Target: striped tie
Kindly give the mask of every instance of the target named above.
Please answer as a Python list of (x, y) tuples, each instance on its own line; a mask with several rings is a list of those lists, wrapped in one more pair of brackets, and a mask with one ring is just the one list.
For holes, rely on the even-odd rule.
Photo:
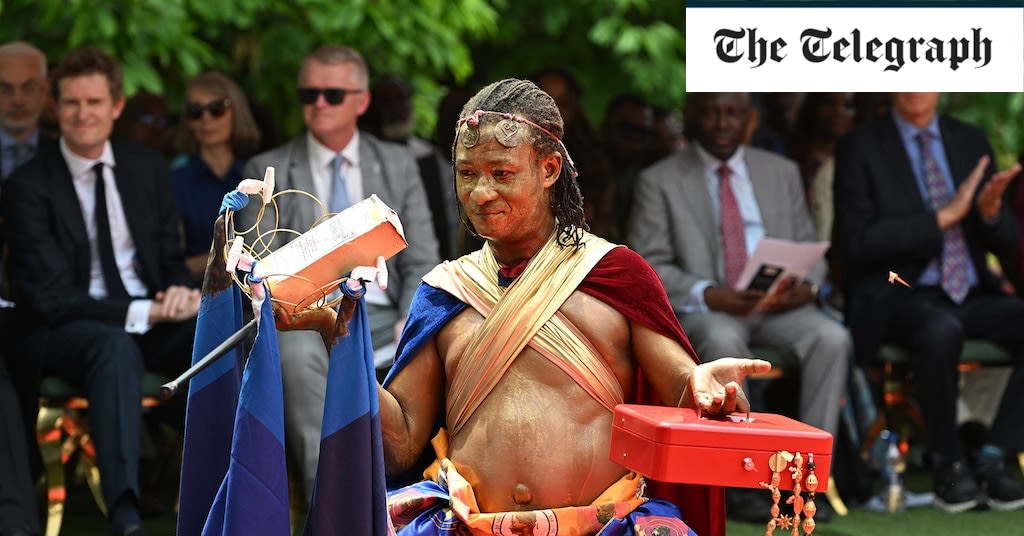
[[(967, 278), (969, 255), (962, 227), (959, 223), (943, 232), (943, 250), (941, 260), (941, 286), (951, 300), (958, 304), (962, 303), (969, 290)], [(936, 211), (948, 205), (953, 198), (953, 194), (931, 150), (932, 133), (922, 131), (916, 136), (921, 150), (923, 170), (932, 208)]]
[(737, 201), (731, 187), (731, 169), (723, 164), (718, 170), (719, 180), (720, 216), (720, 228), (721, 232), (726, 282), (729, 287), (734, 287), (747, 261), (747, 254), (744, 225)]

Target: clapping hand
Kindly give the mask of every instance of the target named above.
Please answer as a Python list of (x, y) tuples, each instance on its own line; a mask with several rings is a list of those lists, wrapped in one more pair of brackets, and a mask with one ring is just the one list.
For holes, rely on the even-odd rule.
[(997, 216), (1002, 206), (1002, 198), (1005, 191), (1009, 184), (1021, 171), (1021, 163), (1015, 163), (1014, 165), (1005, 170), (994, 173), (989, 181), (982, 185), (977, 197), (977, 205), (984, 219), (991, 220)]

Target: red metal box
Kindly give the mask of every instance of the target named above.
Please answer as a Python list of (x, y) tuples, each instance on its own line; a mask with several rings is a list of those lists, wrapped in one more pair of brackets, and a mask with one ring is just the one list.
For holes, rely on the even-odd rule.
[[(802, 455), (804, 461), (803, 476), (807, 475), (808, 453), (813, 454), (819, 492), (824, 492), (827, 486), (833, 442), (832, 434), (781, 415), (766, 413), (750, 413), (750, 422), (743, 413), (725, 417), (699, 417), (694, 409), (622, 404), (615, 408), (610, 451), (610, 459), (644, 475), (660, 481), (734, 487), (760, 488), (760, 482), (770, 483), (772, 475), (768, 458), (780, 451)], [(790, 471), (786, 469), (781, 476), (780, 489), (793, 489), (793, 479)]]

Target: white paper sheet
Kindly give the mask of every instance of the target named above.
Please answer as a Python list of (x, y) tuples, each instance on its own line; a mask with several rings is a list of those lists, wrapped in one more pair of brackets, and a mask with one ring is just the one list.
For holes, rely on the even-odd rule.
[(784, 271), (775, 281), (773, 287), (781, 281), (793, 276), (799, 280), (804, 278), (817, 262), (822, 259), (830, 244), (828, 241), (818, 242), (795, 242), (783, 239), (769, 238), (763, 238), (758, 243), (753, 253), (749, 258), (734, 288), (738, 290), (746, 290), (762, 264), (766, 264), (781, 267)]

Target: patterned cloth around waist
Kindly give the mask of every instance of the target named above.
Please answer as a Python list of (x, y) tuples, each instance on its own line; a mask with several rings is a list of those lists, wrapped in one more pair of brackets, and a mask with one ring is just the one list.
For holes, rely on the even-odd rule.
[(681, 519), (678, 509), (669, 502), (643, 497), (644, 479), (636, 473), (627, 474), (609, 488), (590, 505), (539, 510), (489, 513), (480, 513), (472, 488), (448, 459), (442, 459), (438, 481), (425, 481), (388, 493), (388, 511), (399, 536), (422, 535), (486, 535), (511, 536), (524, 534), (549, 536), (588, 535), (616, 536), (623, 535), (646, 535), (697, 536)]

